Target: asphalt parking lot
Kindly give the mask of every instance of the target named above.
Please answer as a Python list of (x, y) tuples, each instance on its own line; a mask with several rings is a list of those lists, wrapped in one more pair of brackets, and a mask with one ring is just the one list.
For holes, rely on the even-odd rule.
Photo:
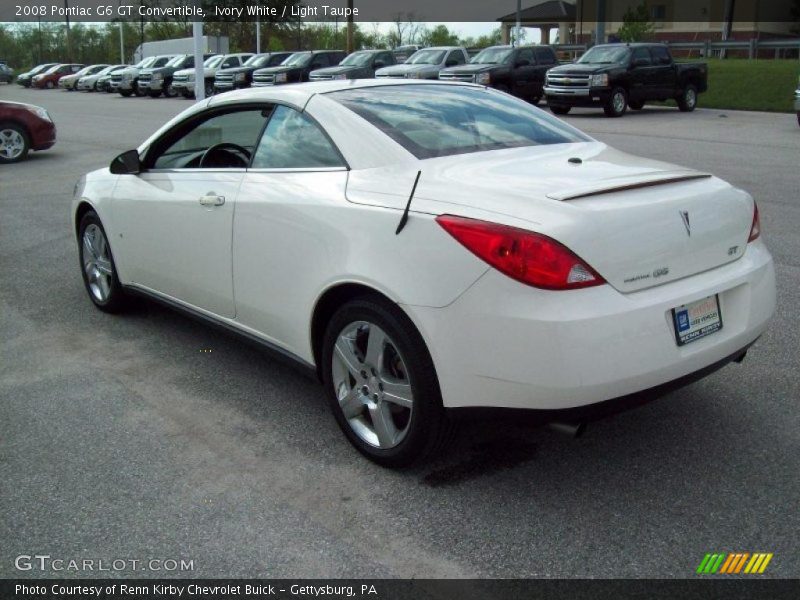
[(267, 577), (691, 577), (705, 552), (774, 552), (766, 577), (800, 577), (797, 533), (800, 529), (800, 382), (800, 168), (800, 132), (794, 115), (701, 110), (685, 115), (672, 108), (651, 108), (611, 120), (598, 111), (576, 111), (565, 120), (619, 149), (710, 171), (751, 192), (759, 202), (763, 231), (777, 263), (779, 301), (773, 325), (743, 361), (643, 408), (591, 425), (577, 441), (525, 424), (473, 424), (463, 427), (451, 453), (435, 463), (404, 472), (383, 471), (351, 449), (327, 409), (320, 386), (236, 339), (150, 303), (126, 316), (109, 316), (94, 309), (83, 290), (68, 212), (73, 186), (80, 174), (106, 165), (117, 153), (134, 147), (167, 119), (189, 105), (188, 101), (30, 90), (0, 84), (0, 99), (36, 103), (48, 109), (59, 127), (57, 146), (18, 165), (0, 167), (0, 547), (0, 577), (78, 575), (70, 572), (16, 571), (13, 560), (20, 554), (44, 554), (63, 559), (191, 559), (193, 572), (111, 573), (130, 576)]

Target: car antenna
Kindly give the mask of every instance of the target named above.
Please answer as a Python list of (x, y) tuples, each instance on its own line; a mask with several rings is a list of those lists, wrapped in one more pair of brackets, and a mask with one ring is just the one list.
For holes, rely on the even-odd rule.
[(411, 203), (419, 180), (421, 175), (421, 169), (417, 174), (414, 183), (407, 203), (402, 216), (398, 224), (396, 231), (397, 236), (404, 228), (408, 220), (408, 216)]

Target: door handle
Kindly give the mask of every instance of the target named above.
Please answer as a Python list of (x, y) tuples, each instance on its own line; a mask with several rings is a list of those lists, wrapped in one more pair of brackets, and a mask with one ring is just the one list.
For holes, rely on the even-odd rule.
[(204, 206), (219, 206), (225, 204), (225, 197), (217, 195), (210, 191), (209, 193), (199, 198), (199, 203)]

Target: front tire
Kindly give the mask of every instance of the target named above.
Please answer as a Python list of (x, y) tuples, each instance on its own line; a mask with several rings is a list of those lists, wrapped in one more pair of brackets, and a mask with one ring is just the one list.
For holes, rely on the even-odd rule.
[(617, 118), (623, 116), (626, 111), (628, 103), (628, 98), (625, 89), (620, 87), (614, 87), (608, 100), (604, 107), (604, 112), (607, 117)]
[(21, 126), (14, 123), (0, 123), (0, 164), (5, 164), (17, 162), (25, 159), (30, 149), (30, 139), (26, 130)]
[(676, 100), (680, 111), (683, 112), (691, 112), (696, 108), (697, 102), (697, 90), (695, 86), (690, 84), (685, 87), (681, 94)]
[(567, 115), (570, 111), (572, 107), (564, 106), (553, 106), (549, 106), (552, 113), (558, 115), (562, 115), (560, 116)]
[(441, 448), (453, 430), (443, 408), (438, 380), (431, 357), (419, 333), (405, 314), (397, 306), (378, 298), (366, 296), (347, 302), (334, 315), (327, 326), (322, 345), (322, 376), (328, 398), (338, 424), (352, 445), (369, 459), (383, 466), (400, 468), (422, 460)]
[(133, 90), (120, 90), (119, 92), (122, 97), (128, 97), (132, 96), (133, 92)]
[(90, 210), (82, 217), (79, 227), (79, 251), (81, 271), (86, 291), (96, 307), (103, 311), (111, 313), (119, 312), (127, 307), (128, 300), (119, 281), (116, 268), (111, 250), (105, 231), (97, 214)]
[(161, 96), (161, 92), (159, 91), (149, 91), (148, 94), (150, 98), (158, 98)]
[(48, 80), (45, 85), (46, 88), (49, 89), (53, 89), (55, 86), (54, 82), (52, 80)]

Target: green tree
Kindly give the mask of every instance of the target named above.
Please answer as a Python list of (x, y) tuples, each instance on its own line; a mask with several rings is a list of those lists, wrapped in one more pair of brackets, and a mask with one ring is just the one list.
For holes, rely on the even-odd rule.
[(629, 7), (623, 16), (623, 25), (619, 29), (617, 34), (621, 41), (626, 42), (633, 42), (642, 41), (648, 39), (654, 31), (654, 26), (650, 19), (649, 12), (646, 5), (643, 3), (634, 8)]
[(459, 38), (454, 32), (450, 32), (448, 28), (445, 25), (441, 24), (430, 30), (426, 28), (421, 31), (419, 35), (420, 43), (424, 46), (451, 46), (459, 44)]

